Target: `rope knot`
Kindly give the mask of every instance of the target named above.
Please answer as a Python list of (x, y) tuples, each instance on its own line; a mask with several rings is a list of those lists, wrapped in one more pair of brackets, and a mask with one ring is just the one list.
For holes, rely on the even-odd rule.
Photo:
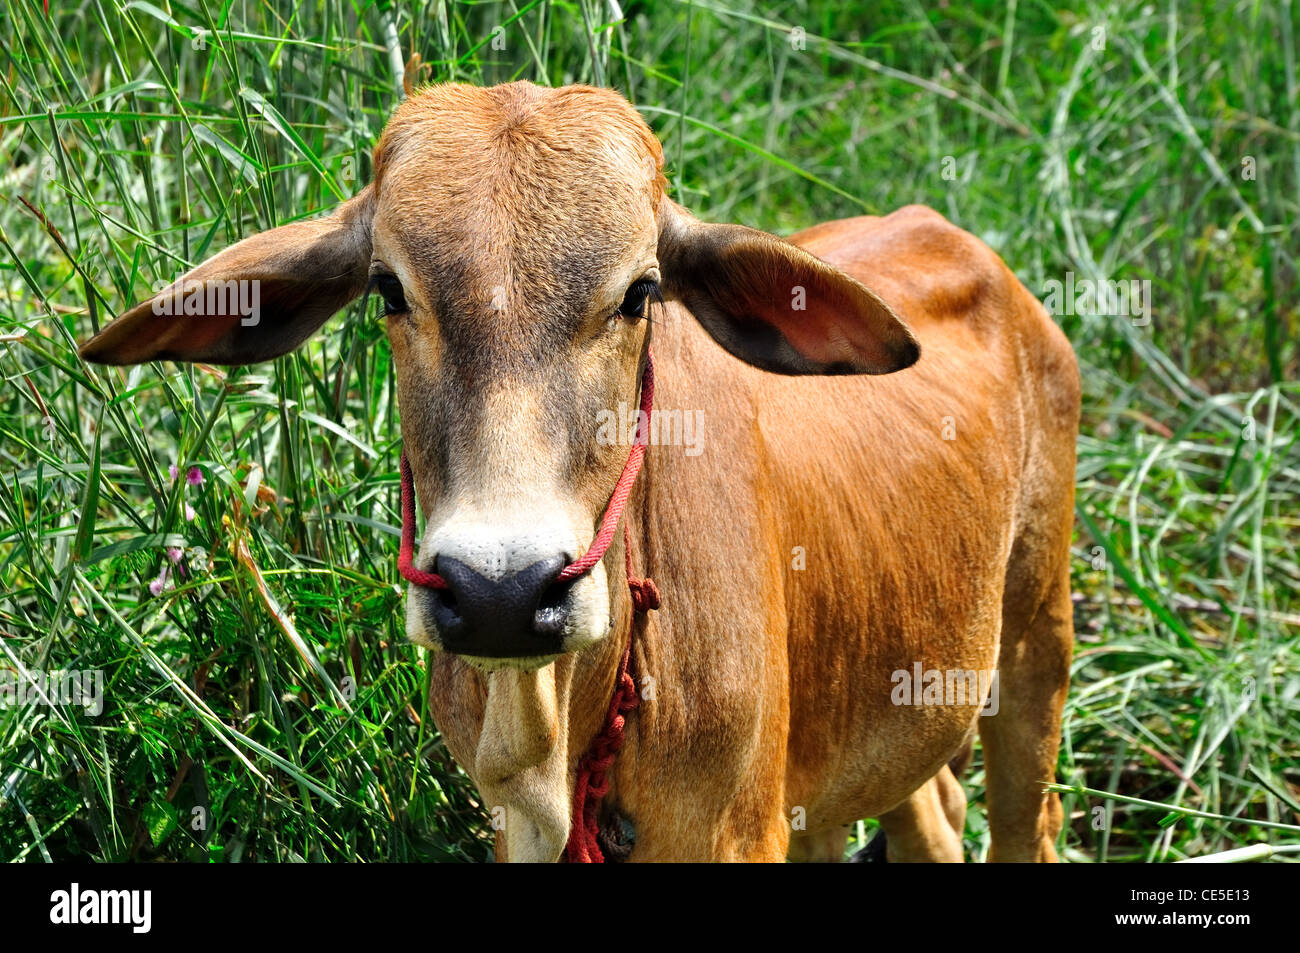
[(644, 614), (650, 610), (656, 610), (660, 608), (660, 595), (654, 580), (648, 577), (643, 579), (628, 579), (628, 584), (635, 611)]

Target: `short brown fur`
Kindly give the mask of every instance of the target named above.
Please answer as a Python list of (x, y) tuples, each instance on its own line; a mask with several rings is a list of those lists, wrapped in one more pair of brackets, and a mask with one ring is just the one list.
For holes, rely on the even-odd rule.
[[(1069, 342), (991, 249), (924, 207), (818, 225), (784, 242), (753, 230), (699, 223), (663, 195), (662, 149), (634, 110), (615, 93), (581, 87), (550, 91), (522, 83), (497, 88), (432, 87), (399, 108), (376, 150), (375, 183), (330, 218), (248, 239), (191, 273), (262, 278), (277, 309), (255, 330), (229, 322), (181, 331), (138, 305), (84, 347), (86, 358), (112, 364), (161, 358), (259, 361), (281, 354), (365, 285), (366, 266), (391, 268), (405, 288), (411, 310), (389, 320), (406, 444), (430, 527), (468, 506), (488, 509), (509, 496), (523, 512), (565, 511), (588, 542), (627, 451), (595, 444), (595, 411), (630, 401), (653, 334), (659, 407), (703, 410), (709, 427), (704, 454), (653, 446), (627, 512), (636, 564), (659, 584), (663, 608), (634, 618), (624, 582), (622, 541), (610, 549), (600, 581), (615, 627), (583, 650), (496, 670), (441, 650), (433, 654), (432, 712), (450, 750), (478, 785), (486, 807), (507, 809), (499, 859), (556, 860), (566, 839), (575, 764), (601, 726), (622, 648), (632, 639), (633, 669), (647, 697), (631, 717), (606, 804), (635, 825), (634, 861), (836, 859), (850, 821), (881, 816), (894, 860), (960, 860), (964, 795), (947, 764), (983, 738), (994, 860), (1054, 860), (1061, 807), (1042, 785), (1053, 778), (1072, 644), (1068, 570), (1080, 382)], [(923, 669), (999, 670), (999, 714), (980, 718), (978, 706), (894, 705), (891, 673)], [(668, 303), (647, 323), (608, 319), (629, 281), (658, 268)], [(311, 279), (328, 292), (310, 308), (300, 300)], [(790, 287), (808, 291), (808, 308), (790, 312)]]

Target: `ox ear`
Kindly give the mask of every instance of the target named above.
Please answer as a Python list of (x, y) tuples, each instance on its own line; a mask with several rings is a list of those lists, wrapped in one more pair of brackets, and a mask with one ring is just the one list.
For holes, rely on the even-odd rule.
[(123, 366), (164, 359), (234, 365), (264, 362), (292, 351), (336, 312), (366, 289), (371, 251), (372, 187), (368, 187), (325, 218), (292, 223), (251, 236), (210, 258), (159, 293), (116, 318), (80, 348), (80, 355), (89, 362)]
[(736, 225), (706, 224), (695, 219), (667, 197), (660, 204), (658, 255), (665, 297), (679, 299), (722, 347), (746, 363), (782, 374), (885, 374), (911, 366), (919, 357), (919, 346), (907, 325), (881, 298), (857, 281), (804, 250), (767, 233)]

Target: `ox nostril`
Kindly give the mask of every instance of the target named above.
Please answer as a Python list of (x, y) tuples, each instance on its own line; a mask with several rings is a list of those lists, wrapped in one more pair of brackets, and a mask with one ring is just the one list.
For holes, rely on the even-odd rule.
[(434, 590), (434, 596), (440, 606), (446, 613), (458, 615), (457, 609), (458, 601), (454, 591), (449, 589)]
[[(432, 616), (436, 627), (441, 634), (445, 644), (449, 645), (458, 641), (465, 635), (465, 624), (460, 612), (459, 601), (454, 588), (424, 590), (427, 610)], [(445, 571), (436, 558), (431, 570), (441, 575)]]
[(573, 585), (572, 581), (560, 582), (555, 580), (543, 592), (534, 616), (534, 631), (539, 635), (550, 637), (557, 637), (562, 635), (568, 623), (571, 606), (570, 595)]

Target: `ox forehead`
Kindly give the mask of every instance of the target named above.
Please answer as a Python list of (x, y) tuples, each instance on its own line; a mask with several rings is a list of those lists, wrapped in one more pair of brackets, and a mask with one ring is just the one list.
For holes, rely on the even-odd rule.
[(409, 300), (439, 316), (447, 345), (482, 355), (484, 349), (506, 363), (540, 347), (558, 347), (570, 342), (593, 307), (613, 309), (629, 282), (654, 263), (658, 235), (655, 215), (664, 186), (661, 148), (632, 108), (620, 97), (592, 90), (545, 90), (524, 82), (486, 90), (469, 87), (443, 87), (407, 102), (396, 111), (376, 149), (374, 255), (397, 271)]

